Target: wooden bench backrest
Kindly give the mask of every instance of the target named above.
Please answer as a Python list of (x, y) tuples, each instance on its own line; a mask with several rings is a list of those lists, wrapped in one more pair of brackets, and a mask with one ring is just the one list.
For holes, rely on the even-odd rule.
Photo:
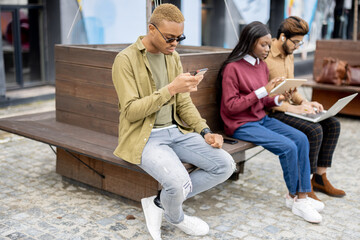
[(355, 42), (355, 41), (350, 40), (334, 39), (329, 40), (318, 40), (316, 43), (316, 48), (313, 69), (313, 76), (315, 80), (320, 74), (322, 69), (323, 61), (323, 57), (331, 57), (336, 58), (347, 61), (351, 65), (360, 65), (360, 41)]
[[(116, 45), (89, 45), (79, 46), (57, 45), (55, 49), (56, 77), (56, 120), (62, 122), (82, 127), (100, 132), (117, 136), (118, 132), (118, 99), (112, 81), (111, 70), (114, 59), (118, 52), (129, 45), (121, 44)], [(197, 107), (201, 114), (207, 121), (210, 127), (215, 131), (222, 130), (219, 109), (216, 103), (216, 79), (219, 68), (230, 52), (231, 51), (221, 48), (180, 46), (178, 49), (180, 54), (184, 72), (192, 72), (198, 69), (207, 67), (209, 69), (199, 86), (198, 91), (191, 94), (192, 100)]]

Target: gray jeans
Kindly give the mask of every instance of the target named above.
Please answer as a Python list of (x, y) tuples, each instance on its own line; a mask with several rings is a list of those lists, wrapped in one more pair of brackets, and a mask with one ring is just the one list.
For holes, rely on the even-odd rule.
[[(170, 222), (175, 224), (183, 221), (184, 215), (182, 207), (182, 203), (188, 198), (207, 190), (228, 179), (235, 170), (235, 164), (231, 155), (222, 149), (213, 148), (205, 142), (201, 135), (195, 133), (183, 134), (176, 128), (170, 128), (152, 132), (142, 154), (142, 160), (139, 166), (161, 184), (163, 188), (160, 195), (161, 203), (165, 211), (165, 218)], [(199, 169), (189, 174), (181, 162), (189, 163), (198, 167)]]

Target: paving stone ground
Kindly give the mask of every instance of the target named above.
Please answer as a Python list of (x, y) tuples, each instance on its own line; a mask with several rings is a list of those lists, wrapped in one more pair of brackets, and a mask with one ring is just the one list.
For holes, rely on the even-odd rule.
[[(316, 194), (327, 205), (322, 213), (323, 219), (322, 224), (311, 224), (294, 215), (285, 206), (283, 197), (286, 191), (278, 158), (265, 150), (245, 164), (245, 172), (238, 181), (228, 181), (185, 202), (184, 207), (186, 214), (198, 216), (210, 224), (210, 233), (204, 237), (190, 237), (164, 221), (162, 227), (162, 239), (244, 239), (248, 240), (263, 239), (360, 239), (360, 163), (360, 119), (339, 117), (342, 129), (340, 139), (334, 156), (333, 165), (328, 171), (329, 178), (334, 185), (345, 190), (347, 194), (344, 198), (333, 198), (321, 193)], [(88, 239), (150, 239), (145, 225), (144, 218), (140, 205), (132, 201), (69, 181), (55, 173), (55, 155), (48, 145), (0, 131), (0, 239), (32, 239), (47, 240), (56, 239), (60, 240), (69, 239), (75, 240)], [(54, 109), (54, 101), (45, 101), (0, 110), (0, 117)], [(246, 154), (250, 156), (262, 149), (258, 147)], [(127, 220), (129, 214), (136, 218)]]

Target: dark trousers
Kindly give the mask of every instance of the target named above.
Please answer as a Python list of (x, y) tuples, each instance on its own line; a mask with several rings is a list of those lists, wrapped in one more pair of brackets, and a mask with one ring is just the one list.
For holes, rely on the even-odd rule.
[(294, 117), (287, 115), (282, 112), (276, 112), (269, 114), (269, 116), (277, 119), (305, 133), (309, 141), (310, 147), (310, 151), (309, 155), (311, 172), (315, 174), (317, 167), (331, 167), (332, 160), (333, 154), (337, 144), (340, 133), (340, 123), (335, 117), (331, 117), (322, 121), (318, 123), (314, 123)]

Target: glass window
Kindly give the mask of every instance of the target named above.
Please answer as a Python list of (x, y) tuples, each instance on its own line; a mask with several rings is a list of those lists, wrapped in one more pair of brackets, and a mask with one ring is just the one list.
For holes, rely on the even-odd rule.
[(11, 86), (16, 86), (15, 64), (14, 59), (15, 59), (14, 50), (13, 39), (12, 28), (13, 16), (12, 11), (3, 11), (0, 13), (1, 19), (2, 44), (3, 55), (4, 65), (6, 84), (8, 87)]
[(15, 5), (24, 5), (28, 4), (28, 0), (0, 0), (0, 4)]
[(41, 25), (42, 9), (37, 7), (17, 6), (7, 6), (2, 8), (1, 15), (2, 44), (6, 83), (6, 89), (12, 89), (27, 86), (39, 85), (40, 83), (44, 82), (43, 71), (43, 60), (41, 36)]

